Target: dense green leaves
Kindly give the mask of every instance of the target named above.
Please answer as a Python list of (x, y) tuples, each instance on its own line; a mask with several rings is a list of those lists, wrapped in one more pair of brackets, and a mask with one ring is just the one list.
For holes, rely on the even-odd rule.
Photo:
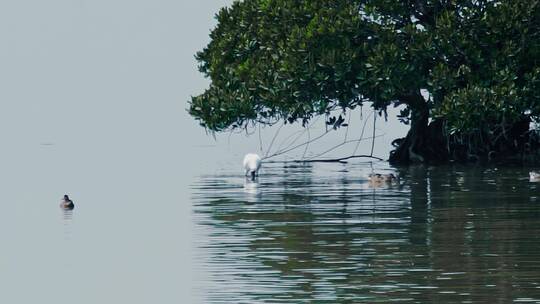
[[(409, 119), (418, 108), (428, 108), (431, 118), (444, 120), (449, 132), (475, 132), (479, 130), (490, 130), (517, 120), (525, 114), (536, 118), (540, 113), (540, 68), (538, 60), (540, 53), (540, 1), (519, 0), (513, 1), (475, 0), (411, 0), (405, 1), (383, 0), (246, 0), (236, 2), (229, 8), (222, 9), (217, 16), (218, 24), (211, 34), (211, 43), (197, 55), (201, 70), (211, 81), (210, 87), (202, 94), (191, 99), (189, 112), (205, 127), (216, 131), (245, 126), (254, 123), (272, 124), (280, 120), (306, 123), (315, 115), (327, 114), (334, 109), (352, 109), (368, 100), (377, 109), (383, 111), (390, 105), (406, 104), (403, 120)], [(421, 88), (430, 92), (429, 101), (419, 97)]]

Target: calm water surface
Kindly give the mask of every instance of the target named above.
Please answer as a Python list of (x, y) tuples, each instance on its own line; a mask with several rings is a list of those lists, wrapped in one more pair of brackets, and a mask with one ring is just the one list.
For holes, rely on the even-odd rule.
[[(207, 274), (197, 282), (198, 291), (208, 303), (313, 303), (438, 302), (477, 303), (540, 302), (540, 184), (528, 182), (528, 168), (466, 166), (391, 168), (385, 163), (359, 163), (342, 164), (267, 164), (256, 182), (246, 181), (235, 164), (217, 173), (196, 178), (191, 188), (195, 228), (195, 260), (198, 271)], [(401, 177), (400, 184), (371, 187), (365, 177), (372, 172), (398, 172)]]

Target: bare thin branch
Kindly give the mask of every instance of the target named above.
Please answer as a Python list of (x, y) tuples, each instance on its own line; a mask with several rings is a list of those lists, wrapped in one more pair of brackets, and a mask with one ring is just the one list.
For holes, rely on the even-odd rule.
[(260, 152), (263, 153), (263, 143), (261, 133), (261, 126), (259, 123), (258, 128), (259, 143), (260, 145)]
[[(336, 145), (329, 149), (315, 156), (308, 158), (308, 160), (320, 157), (340, 147), (349, 143), (370, 139), (371, 138), (360, 139), (362, 138), (358, 139), (357, 139), (345, 141), (337, 145)], [(385, 135), (383, 134), (379, 135), (378, 135), (371, 139), (375, 139), (377, 137), (381, 137)]]
[(281, 151), (275, 153), (271, 155), (266, 155), (263, 159), (263, 160), (266, 159), (281, 155), (289, 152), (301, 147), (309, 144), (321, 138), (330, 133), (334, 129), (329, 129), (322, 134), (308, 141), (301, 144), (299, 144), (291, 148)]
[(285, 124), (282, 124), (278, 129), (275, 134), (268, 148), (264, 158), (267, 158), (268, 154), (269, 154), (274, 143), (276, 139), (280, 132), (280, 131)]
[[(372, 116), (374, 116), (373, 126), (372, 141), (370, 156), (371, 155), (373, 155), (374, 148), (375, 142), (376, 125), (376, 120), (377, 116), (376, 114)], [(374, 111), (375, 113), (375, 110)]]
[[(304, 152), (302, 156), (302, 159), (305, 159), (305, 156), (308, 150), (309, 144), (310, 143), (306, 144), (306, 146), (304, 150)], [(310, 131), (308, 127), (307, 131), (308, 135), (308, 142), (310, 141), (311, 137)]]
[[(355, 155), (359, 147), (361, 141), (362, 141), (366, 126), (368, 121), (370, 117), (373, 113), (372, 111), (368, 116), (364, 122), (361, 133), (360, 138), (359, 137), (358, 142), (352, 154), (353, 155)], [(363, 119), (362, 115), (362, 112), (361, 114), (361, 120)], [(360, 111), (363, 112), (363, 108), (362, 111)]]
[(324, 162), (343, 162), (350, 159), (357, 158), (369, 158), (374, 159), (379, 161), (383, 161), (383, 159), (378, 157), (367, 155), (351, 155), (353, 156), (341, 157), (343, 158), (323, 159), (299, 160), (283, 161), (267, 161), (267, 163), (305, 163)]

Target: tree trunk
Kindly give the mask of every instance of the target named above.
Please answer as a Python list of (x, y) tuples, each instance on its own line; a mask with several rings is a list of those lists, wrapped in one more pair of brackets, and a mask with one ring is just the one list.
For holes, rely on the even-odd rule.
[(527, 158), (537, 158), (540, 150), (540, 138), (533, 132), (529, 131), (530, 118), (525, 116), (511, 125), (507, 126), (503, 136), (487, 132), (479, 133), (446, 135), (443, 119), (434, 119), (429, 124), (429, 110), (425, 102), (416, 98), (416, 102), (406, 101), (411, 110), (411, 127), (406, 136), (393, 142), (398, 144), (396, 148), (390, 155), (389, 162), (398, 165), (405, 165), (413, 163), (443, 163), (452, 160), (463, 162), (483, 160), (488, 161), (523, 160)]
[(411, 111), (411, 127), (406, 137), (398, 140), (398, 144), (395, 150), (391, 152), (389, 161), (393, 164), (399, 164), (444, 162), (448, 160), (449, 156), (446, 147), (446, 140), (442, 121), (436, 119), (429, 124), (429, 108), (422, 96), (418, 94), (407, 98), (407, 103), (410, 107)]

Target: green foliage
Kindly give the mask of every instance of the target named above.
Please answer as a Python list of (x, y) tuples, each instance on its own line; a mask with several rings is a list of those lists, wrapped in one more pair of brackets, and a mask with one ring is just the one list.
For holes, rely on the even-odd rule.
[[(307, 123), (313, 116), (328, 114), (334, 109), (350, 110), (369, 100), (375, 109), (385, 111), (388, 106), (406, 104), (403, 120), (414, 119), (411, 115), (420, 108), (428, 108), (431, 119), (444, 119), (449, 132), (472, 132), (492, 129), (498, 125), (510, 124), (526, 114), (538, 119), (540, 112), (540, 4), (533, 0), (498, 1), (490, 0), (413, 0), (405, 1), (383, 0), (247, 0), (235, 2), (230, 8), (223, 8), (217, 15), (218, 25), (212, 32), (210, 44), (196, 56), (202, 73), (211, 79), (211, 86), (202, 94), (191, 99), (189, 111), (205, 127), (214, 131), (245, 127), (254, 123), (272, 124), (278, 121)], [(421, 88), (430, 91), (430, 100), (419, 98)]]

